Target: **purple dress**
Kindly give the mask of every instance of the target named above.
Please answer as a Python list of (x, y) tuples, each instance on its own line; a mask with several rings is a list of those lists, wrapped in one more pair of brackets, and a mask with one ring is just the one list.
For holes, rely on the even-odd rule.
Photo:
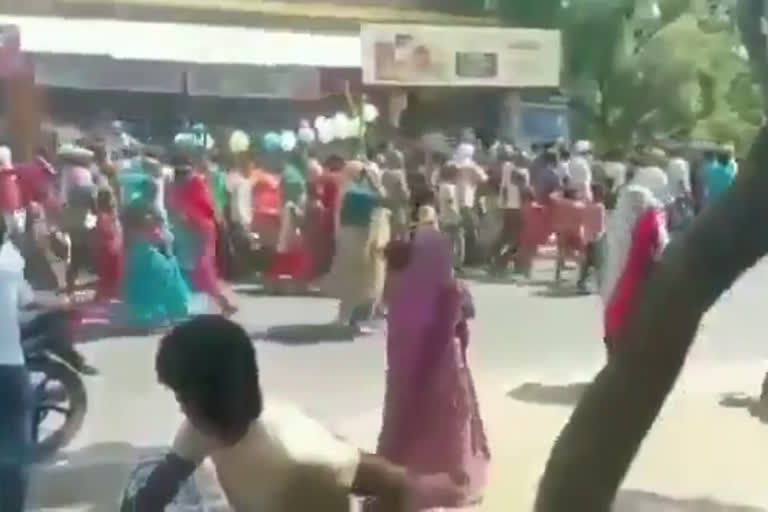
[(467, 323), (467, 292), (453, 277), (450, 245), (445, 235), (432, 228), (421, 228), (415, 234), (409, 262), (405, 269), (390, 276), (387, 291), (389, 305), (386, 390), (383, 422), (377, 453), (417, 474), (447, 473), (464, 484), (462, 499), (451, 506), (464, 507), (480, 502), (486, 483), (490, 455), (473, 382), (466, 356), (469, 334)]

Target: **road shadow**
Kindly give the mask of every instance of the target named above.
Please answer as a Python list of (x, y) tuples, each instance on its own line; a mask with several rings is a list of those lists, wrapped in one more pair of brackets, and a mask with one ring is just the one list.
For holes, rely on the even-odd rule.
[(543, 405), (575, 406), (581, 398), (589, 383), (575, 383), (564, 385), (547, 385), (539, 383), (532, 383), (528, 382), (508, 392), (507, 396), (521, 402)]
[[(78, 451), (66, 452), (50, 463), (33, 468), (27, 510), (34, 511), (77, 507), (92, 512), (116, 512), (125, 488), (135, 473), (138, 464), (150, 460), (159, 461), (167, 451), (168, 447), (137, 447), (127, 443), (106, 443), (91, 446)], [(168, 507), (167, 511), (203, 510), (203, 507), (189, 508), (180, 506), (190, 502), (190, 497), (207, 505), (220, 505), (222, 497), (218, 484), (209, 468), (203, 467), (182, 488), (173, 505)], [(226, 510), (214, 506), (205, 510)]]
[(520, 284), (522, 278), (518, 275), (513, 274), (507, 275), (477, 274), (478, 275), (464, 276), (459, 276), (463, 281), (472, 282), (480, 284)]
[(591, 294), (579, 289), (575, 284), (567, 283), (554, 284), (550, 281), (548, 286), (546, 288), (537, 290), (531, 292), (532, 296), (547, 298), (572, 299), (585, 297)]
[(237, 294), (249, 297), (295, 297), (318, 298), (324, 297), (320, 290), (309, 288), (311, 289), (277, 291), (268, 289), (264, 285), (259, 283), (260, 284), (240, 284), (233, 287), (233, 291)]
[(296, 345), (341, 342), (350, 342), (354, 341), (356, 337), (360, 336), (359, 331), (352, 327), (335, 324), (294, 324), (288, 325), (274, 326), (268, 329), (262, 336), (262, 341), (277, 343), (288, 345)]
[(76, 507), (86, 507), (90, 512), (115, 511), (121, 495), (131, 471), (142, 457), (162, 450), (162, 448), (138, 448), (126, 443), (110, 443), (91, 446), (81, 450), (65, 453), (49, 464), (37, 466), (33, 469), (28, 504), (32, 510), (53, 508)]
[(752, 417), (764, 424), (768, 424), (768, 407), (760, 402), (759, 397), (749, 395), (742, 393), (726, 393), (720, 396), (719, 405), (722, 407), (732, 409), (744, 409)]
[(766, 509), (749, 506), (722, 503), (708, 498), (679, 499), (644, 491), (628, 490), (619, 492), (613, 508), (613, 512), (767, 512)]
[(86, 324), (80, 328), (77, 338), (77, 342), (85, 344), (102, 341), (106, 339), (114, 338), (158, 336), (168, 330), (161, 328), (148, 328), (103, 324)]

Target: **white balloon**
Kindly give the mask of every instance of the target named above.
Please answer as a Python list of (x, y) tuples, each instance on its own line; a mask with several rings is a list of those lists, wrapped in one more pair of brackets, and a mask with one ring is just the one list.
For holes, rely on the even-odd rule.
[(234, 154), (240, 153), (247, 152), (250, 146), (250, 139), (248, 135), (244, 132), (240, 130), (237, 130), (232, 133), (230, 137), (229, 144), (230, 151)]
[(361, 126), (361, 121), (359, 117), (355, 117), (351, 119), (349, 119), (348, 125), (348, 129), (347, 138), (357, 138), (360, 136)]
[(288, 130), (284, 130), (281, 134), (281, 149), (286, 152), (289, 152), (296, 148), (297, 143), (297, 139), (296, 134), (292, 131)]
[(318, 116), (314, 121), (314, 125), (315, 129), (319, 132), (323, 126), (327, 124), (330, 120), (323, 116)]
[(363, 104), (362, 113), (363, 120), (367, 123), (371, 123), (375, 121), (379, 116), (379, 112), (378, 108), (374, 105), (369, 103)]
[(319, 142), (323, 144), (327, 144), (333, 141), (335, 137), (334, 130), (331, 122), (326, 122), (328, 123), (321, 124), (319, 128), (317, 133)]
[(306, 144), (310, 144), (314, 142), (316, 138), (315, 131), (307, 125), (299, 128), (298, 133), (298, 138), (302, 143)]
[(332, 131), (336, 139), (343, 139), (348, 138), (348, 130), (349, 120), (346, 114), (339, 112), (334, 117), (332, 121), (332, 125), (333, 127)]

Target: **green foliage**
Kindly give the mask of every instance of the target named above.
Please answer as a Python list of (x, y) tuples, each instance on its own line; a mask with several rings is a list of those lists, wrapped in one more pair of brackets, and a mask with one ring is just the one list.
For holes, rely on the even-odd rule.
[[(623, 146), (638, 141), (667, 137), (691, 137), (732, 141), (742, 145), (747, 144), (763, 120), (762, 98), (752, 79), (747, 62), (738, 55), (739, 36), (726, 8), (718, 16), (712, 17), (710, 0), (658, 0), (661, 17), (655, 21), (638, 19), (643, 7), (648, 10), (650, 0), (570, 0), (564, 9), (560, 0), (499, 0), (499, 12), (509, 24), (521, 26), (557, 27), (563, 31), (564, 86), (581, 121), (577, 129), (580, 134), (594, 138), (600, 147)], [(718, 0), (723, 6), (729, 0)]]
[(498, 7), (499, 15), (503, 20), (511, 25), (526, 27), (553, 28), (558, 25), (562, 8), (562, 4), (561, 0), (498, 0)]

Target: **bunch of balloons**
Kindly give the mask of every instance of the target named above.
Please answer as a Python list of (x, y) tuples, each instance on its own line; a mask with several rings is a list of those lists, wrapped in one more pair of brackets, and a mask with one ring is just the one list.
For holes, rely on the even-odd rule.
[[(332, 117), (318, 116), (311, 125), (308, 120), (302, 120), (297, 131), (284, 130), (280, 133), (273, 131), (267, 133), (262, 137), (263, 148), (267, 151), (281, 150), (287, 152), (293, 151), (299, 143), (306, 145), (310, 145), (316, 142), (327, 144), (336, 140), (344, 140), (358, 138), (361, 133), (363, 123), (373, 123), (379, 116), (379, 112), (375, 105), (365, 103), (362, 108), (361, 117), (350, 118), (346, 113), (338, 112)], [(232, 148), (232, 139), (229, 144)]]

